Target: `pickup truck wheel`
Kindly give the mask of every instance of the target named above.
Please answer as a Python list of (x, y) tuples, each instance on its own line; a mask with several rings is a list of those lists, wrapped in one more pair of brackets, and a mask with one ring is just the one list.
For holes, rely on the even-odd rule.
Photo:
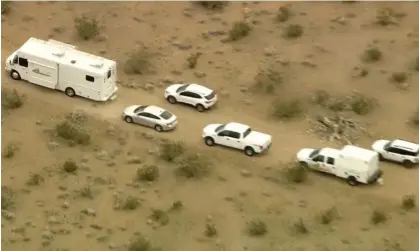
[(123, 119), (128, 123), (132, 123), (133, 121), (131, 117), (129, 116), (127, 116)]
[(66, 88), (65, 91), (66, 95), (70, 97), (74, 97), (75, 96), (75, 92), (74, 89), (70, 88)]
[(356, 178), (352, 176), (350, 176), (347, 181), (348, 181), (348, 184), (352, 186), (357, 186), (358, 184), (358, 182)]
[(15, 80), (20, 80), (21, 78), (20, 74), (16, 71), (14, 70), (12, 70), (10, 74), (12, 79)]
[(168, 96), (167, 101), (171, 104), (176, 104), (177, 102), (176, 98), (172, 96)]
[(202, 112), (206, 109), (205, 108), (203, 105), (199, 104), (197, 104), (196, 107), (197, 111)]
[(154, 128), (157, 132), (162, 132), (163, 130), (162, 126), (158, 125), (155, 125)]
[(246, 147), (244, 150), (244, 151), (247, 156), (253, 156), (255, 152), (253, 148), (249, 147)]
[(414, 164), (414, 163), (408, 160), (404, 160), (402, 164), (403, 164), (404, 167), (408, 168), (412, 168)]
[(209, 137), (206, 137), (204, 140), (206, 145), (209, 146), (214, 146), (215, 143), (213, 138)]

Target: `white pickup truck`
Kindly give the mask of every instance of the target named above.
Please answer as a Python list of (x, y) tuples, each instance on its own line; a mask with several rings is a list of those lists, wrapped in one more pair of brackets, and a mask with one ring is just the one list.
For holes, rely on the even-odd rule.
[(225, 124), (211, 124), (206, 126), (203, 130), (203, 137), (206, 145), (211, 146), (216, 144), (238, 149), (243, 151), (248, 156), (252, 156), (256, 153), (258, 154), (268, 150), (272, 143), (272, 138), (270, 135), (259, 132), (253, 131), (249, 126), (238, 123), (233, 122)]
[(341, 149), (324, 148), (318, 149), (305, 148), (300, 150), (297, 154), (297, 160), (302, 164), (312, 169), (334, 175), (346, 179), (350, 185), (354, 186), (358, 184), (358, 183), (369, 184), (377, 182), (380, 183), (384, 182), (381, 180), (382, 172), (379, 168), (379, 157), (376, 152), (351, 145), (347, 145)]

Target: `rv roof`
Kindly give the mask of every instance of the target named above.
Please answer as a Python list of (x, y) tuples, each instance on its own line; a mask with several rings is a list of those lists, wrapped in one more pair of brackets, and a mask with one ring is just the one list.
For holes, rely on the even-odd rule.
[(23, 44), (19, 50), (24, 53), (36, 56), (44, 59), (53, 61), (62, 64), (71, 65), (74, 67), (87, 71), (101, 75), (108, 71), (109, 67), (116, 63), (111, 60), (91, 54), (80, 51), (75, 46), (59, 42), (54, 40), (50, 40), (46, 41), (34, 38), (30, 38), (25, 44)]
[(377, 153), (371, 150), (366, 149), (358, 147), (352, 145), (348, 145), (341, 149), (341, 156), (344, 157), (355, 158), (363, 160), (368, 162), (377, 156)]

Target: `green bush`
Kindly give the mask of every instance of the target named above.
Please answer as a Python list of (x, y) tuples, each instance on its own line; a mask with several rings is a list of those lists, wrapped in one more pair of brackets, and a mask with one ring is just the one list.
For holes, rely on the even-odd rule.
[(404, 196), (402, 200), (402, 208), (406, 210), (410, 210), (416, 207), (416, 199), (414, 195), (406, 195), (408, 196)]
[(154, 209), (151, 214), (149, 218), (156, 222), (160, 224), (161, 225), (167, 225), (169, 222), (169, 218), (168, 213), (162, 210)]
[(301, 115), (303, 111), (301, 105), (300, 101), (296, 100), (291, 100), (293, 101), (275, 101), (273, 105), (273, 109), (272, 116), (277, 119), (282, 120), (289, 120), (297, 117)]
[(365, 62), (370, 63), (379, 61), (383, 58), (383, 54), (380, 49), (379, 49), (375, 47), (370, 47), (365, 50), (362, 56), (362, 60)]
[(151, 242), (141, 234), (137, 233), (132, 239), (128, 245), (128, 251), (156, 251), (159, 250), (152, 246)]
[(283, 34), (284, 37), (290, 39), (294, 39), (299, 37), (303, 35), (304, 31), (304, 27), (298, 24), (291, 24), (287, 26), (286, 26), (284, 31)]
[(75, 18), (75, 26), (77, 33), (78, 36), (84, 40), (89, 40), (95, 37), (100, 34), (100, 29), (98, 21), (95, 19), (90, 19), (84, 16), (82, 17)]
[(378, 224), (386, 222), (388, 219), (387, 215), (382, 211), (376, 210), (374, 210), (371, 216), (371, 223), (375, 225)]
[(405, 83), (408, 77), (408, 75), (404, 72), (396, 72), (392, 74), (390, 78), (391, 81), (397, 83)]
[(79, 125), (72, 123), (67, 120), (65, 120), (56, 125), (55, 129), (58, 136), (66, 140), (68, 140), (81, 145), (89, 145), (91, 141), (91, 137), (86, 130), (85, 130)]
[(375, 105), (375, 104), (374, 100), (368, 97), (361, 94), (354, 94), (349, 98), (348, 103), (352, 111), (359, 115), (365, 115), (369, 113), (374, 109)]
[(165, 141), (161, 143), (160, 148), (160, 157), (164, 160), (169, 162), (173, 162), (185, 152), (185, 146), (182, 142), (176, 141)]
[(16, 109), (22, 107), (24, 103), (25, 96), (21, 95), (14, 89), (13, 90), (7, 89), (3, 89), (1, 92), (1, 102), (2, 108), (7, 109)]
[(276, 20), (279, 22), (284, 22), (288, 21), (291, 16), (291, 12), (289, 8), (285, 6), (283, 6), (279, 8), (276, 14)]
[(182, 176), (188, 178), (201, 178), (205, 176), (209, 173), (211, 167), (211, 163), (209, 159), (197, 154), (188, 154), (188, 155), (181, 159), (180, 160), (178, 164), (177, 172), (179, 176)]
[(251, 29), (250, 25), (243, 21), (241, 21), (233, 23), (233, 25), (228, 34), (230, 42), (231, 41), (237, 41), (247, 36), (248, 36), (251, 31)]
[(155, 165), (146, 165), (137, 169), (136, 177), (138, 181), (154, 181), (158, 179), (160, 175), (159, 168)]
[(65, 161), (62, 167), (63, 167), (63, 170), (68, 173), (76, 173), (78, 169), (78, 167), (77, 163), (73, 160), (69, 159), (70, 160)]

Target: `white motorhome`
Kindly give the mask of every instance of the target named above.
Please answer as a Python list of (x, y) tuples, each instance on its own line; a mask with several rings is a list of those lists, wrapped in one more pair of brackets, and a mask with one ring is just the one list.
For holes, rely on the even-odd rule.
[(358, 183), (369, 184), (377, 182), (382, 183), (382, 172), (379, 168), (379, 155), (375, 152), (367, 149), (361, 148), (352, 145), (348, 145), (339, 150), (331, 148), (312, 149), (308, 148), (301, 149), (297, 154), (297, 160), (301, 163), (315, 170), (328, 173), (346, 179), (350, 185), (354, 186), (358, 184)]
[(50, 39), (46, 41), (34, 38), (31, 38), (8, 57), (6, 63), (6, 70), (14, 80), (25, 80), (31, 83), (45, 87), (58, 90), (63, 91), (70, 97), (79, 96), (98, 101), (104, 101), (115, 98), (118, 89), (116, 85), (116, 62), (114, 61), (80, 51), (74, 46)]

